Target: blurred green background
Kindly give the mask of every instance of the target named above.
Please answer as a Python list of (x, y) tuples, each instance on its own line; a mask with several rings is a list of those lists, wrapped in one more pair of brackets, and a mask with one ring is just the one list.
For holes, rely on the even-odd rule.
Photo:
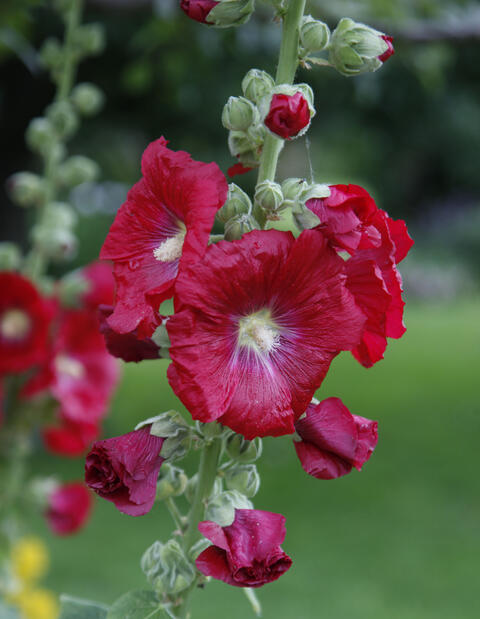
[[(317, 114), (309, 132), (310, 148), (304, 138), (289, 144), (281, 158), (279, 178), (306, 175), (311, 163), (317, 182), (356, 182), (370, 190), (379, 205), (395, 217), (406, 218), (417, 244), (401, 268), (406, 283), (408, 333), (399, 341), (390, 341), (385, 360), (367, 372), (345, 354), (336, 360), (317, 397), (340, 396), (353, 413), (379, 420), (379, 446), (364, 471), (333, 482), (320, 482), (304, 475), (289, 439), (268, 439), (261, 463), (262, 485), (255, 506), (286, 514), (288, 533), (284, 547), (294, 559), (294, 568), (279, 581), (261, 590), (265, 617), (312, 619), (476, 619), (479, 615), (478, 591), (480, 498), (476, 471), (480, 422), (477, 391), (480, 341), (478, 278), (480, 271), (480, 7), (477, 2), (418, 0), (308, 1), (309, 12), (334, 26), (339, 17), (349, 15), (394, 35), (396, 54), (378, 73), (347, 80), (329, 69), (299, 70), (298, 80), (310, 82), (315, 89)], [(240, 78), (253, 66), (274, 72), (280, 31), (264, 4), (248, 25), (236, 30), (211, 30), (184, 18), (175, 0), (96, 0), (87, 3), (86, 21), (100, 21), (107, 31), (106, 53), (81, 65), (79, 79), (97, 83), (107, 94), (107, 104), (101, 115), (85, 122), (70, 151), (91, 156), (102, 165), (102, 182), (76, 189), (72, 197), (82, 217), (79, 228), (81, 247), (75, 265), (94, 259), (127, 188), (139, 178), (140, 157), (147, 143), (163, 134), (175, 149), (186, 148), (196, 159), (217, 161), (224, 171), (232, 164), (219, 118), (227, 96), (240, 94)], [(48, 583), (54, 590), (110, 602), (127, 589), (144, 586), (138, 563), (144, 547), (169, 535), (170, 523), (160, 505), (140, 520), (123, 516), (109, 503), (98, 501), (88, 528), (75, 538), (51, 538), (40, 518), (32, 526), (49, 541), (54, 556)], [(22, 169), (36, 169), (38, 163), (25, 148), (23, 134), (30, 118), (40, 114), (52, 95), (52, 86), (33, 52), (48, 36), (61, 34), (61, 23), (41, 0), (2, 0), (0, 7), (0, 179)], [(166, 361), (124, 367), (124, 377), (105, 428), (106, 436), (128, 432), (139, 420), (172, 407), (182, 408), (165, 382)], [(214, 582), (196, 594), (194, 619), (250, 616), (242, 592)], [(2, 187), (0, 191), (0, 237), (27, 243), (28, 213), (13, 207)], [(83, 463), (39, 454), (34, 467), (67, 479), (81, 477)], [(237, 179), (245, 189), (252, 189), (255, 174)], [(72, 265), (57, 265), (59, 274)]]

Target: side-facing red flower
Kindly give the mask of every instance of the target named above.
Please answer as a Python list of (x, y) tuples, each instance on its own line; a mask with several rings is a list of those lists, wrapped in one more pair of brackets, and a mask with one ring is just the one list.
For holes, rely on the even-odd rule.
[(220, 2), (213, 0), (181, 0), (180, 7), (188, 17), (201, 23), (208, 24), (207, 19), (209, 12)]
[(86, 450), (99, 435), (100, 429), (98, 422), (78, 421), (73, 421), (60, 415), (59, 426), (47, 426), (43, 431), (43, 439), (47, 448), (52, 452), (62, 456), (73, 457), (77, 457), (83, 454)]
[(145, 427), (124, 435), (96, 442), (86, 458), (85, 471), (85, 480), (88, 486), (96, 492), (101, 497), (114, 503), (118, 510), (132, 516), (138, 516), (146, 514), (152, 507), (155, 499), (157, 478), (163, 459), (160, 454), (164, 439), (150, 434), (150, 427)]
[(387, 50), (377, 58), (383, 63), (391, 57), (395, 52), (393, 44), (393, 37), (392, 37), (388, 35), (383, 35), (380, 37), (384, 40), (387, 45)]
[(281, 548), (286, 533), (285, 526), (285, 517), (280, 514), (252, 509), (236, 509), (234, 522), (225, 528), (211, 521), (200, 522), (198, 526), (200, 532), (214, 544), (201, 553), (196, 560), (196, 565), (200, 572), (231, 585), (241, 587), (259, 587), (277, 579), (291, 567), (292, 560)]
[(272, 97), (269, 111), (263, 122), (271, 132), (285, 139), (289, 139), (296, 136), (310, 123), (311, 115), (308, 103), (302, 93), (298, 92), (293, 95), (275, 93)]
[(204, 254), (217, 210), (225, 203), (228, 190), (227, 181), (215, 163), (207, 164), (192, 160), (187, 152), (169, 150), (163, 137), (148, 146), (142, 157), (142, 179), (130, 190), (126, 202), (122, 205), (108, 234), (100, 254), (101, 259), (114, 260), (114, 275), (117, 285), (115, 310), (107, 321), (113, 330), (119, 333), (128, 333), (139, 327), (142, 337), (152, 335), (158, 316), (158, 309), (162, 301), (172, 296), (174, 284), (179, 267), (196, 261)]
[(308, 230), (295, 239), (291, 233), (271, 230), (250, 232), (234, 243), (221, 242), (211, 246), (202, 260), (181, 270), (175, 288), (175, 314), (166, 322), (171, 344), (170, 351), (172, 362), (168, 370), (168, 379), (173, 389), (195, 419), (205, 422), (217, 420), (249, 439), (260, 436), (294, 433), (294, 422), (305, 410), (326, 374), (332, 360), (340, 351), (353, 349), (360, 340), (365, 319), (345, 285), (344, 262), (317, 232)]
[(84, 526), (89, 516), (92, 505), (92, 501), (90, 493), (83, 483), (79, 482), (74, 482), (59, 486), (50, 495), (48, 499), (48, 505), (46, 513), (47, 522), (54, 533), (58, 535), (68, 535), (74, 533)]
[(369, 459), (377, 443), (377, 422), (358, 416), (352, 415), (340, 399), (331, 397), (317, 404), (312, 404), (307, 408), (306, 415), (295, 422), (295, 429), (301, 440), (293, 442), (302, 466), (307, 473), (319, 479), (333, 479), (349, 473), (353, 467), (360, 471), (365, 462)]
[(53, 307), (50, 301), (44, 299), (30, 281), (17, 273), (9, 272), (0, 272), (0, 373), (15, 373), (24, 371), (39, 363), (45, 358), (50, 324), (53, 316)]

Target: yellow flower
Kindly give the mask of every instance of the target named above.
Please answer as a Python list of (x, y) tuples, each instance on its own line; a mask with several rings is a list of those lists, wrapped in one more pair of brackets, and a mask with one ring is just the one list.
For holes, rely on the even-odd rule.
[(40, 589), (25, 590), (17, 596), (15, 601), (21, 613), (22, 619), (57, 619), (59, 615), (59, 605), (56, 597), (51, 591)]
[(34, 537), (28, 537), (20, 540), (14, 545), (11, 556), (12, 564), (12, 571), (17, 578), (24, 583), (31, 583), (40, 579), (47, 571), (49, 562), (47, 549), (43, 542), (39, 539)]

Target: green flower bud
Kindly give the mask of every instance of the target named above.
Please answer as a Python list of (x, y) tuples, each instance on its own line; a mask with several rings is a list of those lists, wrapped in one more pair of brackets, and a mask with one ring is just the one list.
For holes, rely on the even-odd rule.
[(63, 260), (72, 258), (76, 251), (78, 243), (76, 237), (69, 229), (63, 228), (53, 228), (50, 226), (38, 225), (33, 228), (31, 232), (32, 239), (34, 243), (40, 250), (44, 254), (53, 260)]
[(47, 205), (44, 212), (42, 225), (58, 228), (71, 229), (76, 223), (78, 219), (77, 215), (73, 209), (69, 204), (62, 202), (52, 202)]
[(62, 47), (57, 38), (48, 38), (43, 44), (39, 52), (41, 61), (44, 66), (54, 73), (58, 71), (58, 69), (62, 67), (63, 59)]
[(47, 154), (53, 147), (57, 139), (53, 125), (47, 118), (39, 117), (31, 120), (26, 131), (26, 141), (30, 148), (35, 152), (41, 153), (43, 155)]
[(47, 107), (47, 116), (58, 135), (63, 138), (68, 138), (78, 129), (78, 118), (72, 105), (72, 104), (65, 100), (58, 101)]
[(75, 86), (71, 94), (71, 99), (73, 104), (79, 113), (85, 116), (92, 116), (99, 112), (103, 105), (105, 98), (103, 93), (96, 85), (85, 82), (86, 83), (81, 83)]
[(14, 271), (19, 269), (21, 265), (22, 260), (22, 256), (20, 250), (14, 243), (10, 242), (0, 242), (0, 271)]
[(157, 492), (156, 496), (159, 501), (174, 496), (179, 496), (183, 494), (187, 486), (188, 478), (183, 470), (166, 463), (164, 463), (161, 468), (157, 484)]
[(299, 200), (304, 191), (308, 189), (309, 183), (305, 179), (295, 178), (288, 178), (282, 182), (281, 186), (285, 200), (290, 200), (294, 202)]
[(350, 76), (378, 70), (384, 64), (380, 58), (390, 48), (384, 34), (364, 24), (355, 22), (349, 18), (342, 18), (332, 34), (329, 46), (330, 53), (329, 58), (330, 63), (341, 73), (346, 76)]
[(96, 162), (86, 157), (79, 155), (71, 157), (58, 168), (58, 179), (65, 187), (72, 187), (85, 182), (92, 182), (98, 177), (100, 170)]
[(261, 457), (263, 447), (261, 439), (257, 437), (253, 441), (249, 441), (239, 434), (232, 434), (229, 438), (226, 445), (226, 452), (231, 459), (244, 464), (252, 463)]
[(238, 26), (247, 22), (255, 9), (255, 0), (220, 0), (218, 4), (212, 8), (208, 14), (208, 23), (218, 27), (222, 27)]
[(263, 97), (269, 94), (273, 89), (275, 85), (274, 79), (266, 72), (258, 69), (250, 69), (242, 80), (242, 91), (247, 98), (256, 103)]
[(164, 594), (173, 595), (177, 595), (189, 587), (195, 579), (196, 572), (191, 562), (189, 561), (179, 543), (175, 539), (170, 539), (164, 544), (157, 541), (146, 550), (141, 560), (141, 568), (150, 584), (159, 596)]
[(276, 219), (278, 218), (277, 214), (279, 211), (284, 198), (282, 190), (279, 184), (266, 179), (258, 185), (255, 192), (255, 202), (264, 210), (267, 215), (267, 219)]
[(80, 303), (80, 298), (90, 290), (90, 283), (78, 269), (65, 275), (59, 282), (58, 291), (62, 307), (79, 307)]
[(98, 54), (102, 52), (105, 46), (105, 39), (104, 28), (100, 23), (83, 24), (77, 28), (74, 34), (74, 43), (78, 51), (81, 56)]
[(237, 215), (229, 220), (225, 225), (225, 229), (224, 234), (225, 240), (231, 241), (240, 239), (245, 233), (255, 229), (259, 229), (259, 225), (252, 215), (246, 214), (242, 215)]
[(34, 206), (42, 203), (46, 196), (46, 184), (43, 178), (35, 174), (28, 172), (20, 172), (13, 175), (8, 179), (7, 188), (10, 196), (13, 202), (18, 205), (24, 207)]
[(208, 503), (205, 514), (205, 519), (213, 521), (223, 527), (231, 525), (235, 517), (235, 509), (252, 509), (253, 505), (246, 497), (236, 490), (230, 490), (221, 493), (213, 497)]
[(250, 101), (244, 97), (229, 97), (229, 98), (223, 109), (222, 116), (222, 123), (225, 128), (234, 131), (245, 131), (255, 122), (259, 122), (259, 115), (256, 106)]
[(235, 490), (249, 498), (254, 497), (258, 491), (260, 486), (260, 478), (256, 466), (253, 464), (248, 464), (246, 465), (238, 465), (228, 469), (225, 475), (225, 481), (226, 485), (229, 490)]
[(310, 15), (303, 17), (300, 29), (300, 41), (302, 46), (309, 52), (319, 52), (325, 49), (329, 43), (330, 31), (327, 25), (323, 22), (316, 20)]
[(225, 224), (228, 221), (233, 217), (237, 215), (241, 215), (249, 213), (252, 209), (252, 204), (249, 197), (240, 187), (233, 183), (229, 184), (227, 199), (222, 208), (218, 211), (216, 216), (219, 221)]
[[(192, 504), (195, 497), (196, 488), (198, 483), (198, 474), (196, 474), (189, 479), (185, 491), (185, 496), (188, 501)], [(209, 500), (213, 499), (216, 496), (223, 491), (223, 482), (218, 476), (215, 480), (212, 491), (210, 495)]]
[(208, 440), (219, 437), (225, 432), (226, 428), (219, 423), (215, 422), (206, 423), (202, 423), (197, 421), (196, 424), (197, 431), (206, 439)]

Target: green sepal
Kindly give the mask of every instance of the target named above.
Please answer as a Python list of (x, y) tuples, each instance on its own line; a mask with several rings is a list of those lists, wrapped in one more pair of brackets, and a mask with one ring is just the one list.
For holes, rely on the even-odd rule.
[(165, 439), (161, 451), (161, 455), (164, 459), (175, 460), (182, 458), (190, 448), (192, 431), (189, 425), (177, 411), (171, 410), (154, 417), (150, 418), (139, 423), (135, 428), (135, 431), (147, 425), (151, 425), (150, 434)]

